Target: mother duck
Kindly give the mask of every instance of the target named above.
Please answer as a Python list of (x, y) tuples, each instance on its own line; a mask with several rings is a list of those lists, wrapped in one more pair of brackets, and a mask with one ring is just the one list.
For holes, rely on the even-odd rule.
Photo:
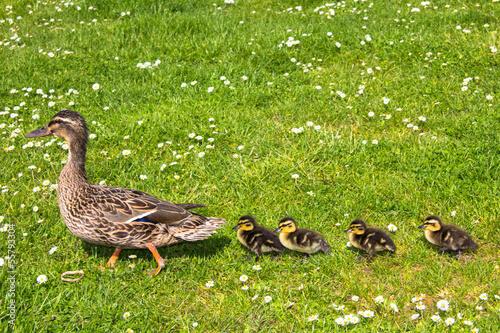
[(225, 223), (225, 219), (207, 217), (190, 212), (186, 208), (190, 205), (177, 205), (167, 201), (161, 200), (141, 191), (90, 184), (87, 180), (85, 167), (88, 132), (85, 120), (78, 112), (63, 110), (56, 114), (46, 126), (28, 133), (26, 137), (30, 138), (54, 135), (65, 140), (69, 148), (68, 161), (60, 173), (58, 185), (58, 204), (65, 224), (75, 236), (91, 244), (114, 247), (115, 251), (107, 263), (107, 267), (114, 267), (122, 249), (149, 249), (157, 263), (157, 267), (149, 275), (157, 275), (165, 265), (164, 260), (158, 252), (156, 248), (178, 243), (182, 241), (196, 241), (206, 239)]

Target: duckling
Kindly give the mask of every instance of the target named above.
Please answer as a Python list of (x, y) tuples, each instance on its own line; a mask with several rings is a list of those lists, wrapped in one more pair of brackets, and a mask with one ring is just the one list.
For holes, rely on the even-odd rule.
[(283, 246), (291, 250), (303, 253), (307, 256), (321, 251), (324, 253), (330, 253), (330, 247), (322, 235), (314, 231), (303, 229), (299, 229), (295, 220), (290, 217), (284, 217), (279, 223), (279, 227), (274, 231), (279, 232), (279, 240)]
[(277, 235), (257, 224), (254, 217), (246, 215), (246, 216), (241, 216), (237, 225), (233, 227), (233, 230), (237, 230), (237, 238), (241, 244), (256, 254), (256, 262), (263, 253), (282, 253), (285, 249), (280, 242)]
[(426, 218), (423, 224), (418, 227), (424, 230), (425, 239), (431, 243), (440, 247), (440, 252), (453, 252), (460, 256), (462, 251), (469, 250), (475, 251), (477, 248), (477, 244), (472, 239), (468, 233), (454, 225), (444, 224), (438, 216), (431, 215)]
[(377, 252), (386, 251), (393, 253), (397, 250), (392, 239), (382, 230), (374, 228), (369, 228), (363, 220), (358, 219), (353, 221), (352, 221), (348, 230), (345, 231), (349, 233), (349, 242), (356, 248), (367, 252), (369, 258), (372, 258)]

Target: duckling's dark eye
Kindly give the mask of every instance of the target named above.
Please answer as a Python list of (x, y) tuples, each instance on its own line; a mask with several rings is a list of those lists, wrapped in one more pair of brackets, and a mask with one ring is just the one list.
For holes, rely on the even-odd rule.
[(246, 223), (245, 226), (250, 227), (251, 225), (251, 223)]

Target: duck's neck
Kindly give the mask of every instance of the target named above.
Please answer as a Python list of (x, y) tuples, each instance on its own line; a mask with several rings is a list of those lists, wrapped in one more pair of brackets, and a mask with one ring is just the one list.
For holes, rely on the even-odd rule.
[(60, 175), (60, 182), (87, 183), (86, 170), (85, 171), (86, 153), (86, 148), (87, 142), (86, 138), (82, 139), (73, 139), (68, 142), (69, 147), (69, 151), (68, 160)]

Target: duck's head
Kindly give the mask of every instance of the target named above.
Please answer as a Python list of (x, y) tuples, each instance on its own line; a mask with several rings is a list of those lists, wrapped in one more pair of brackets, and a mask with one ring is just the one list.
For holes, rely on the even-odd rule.
[(286, 218), (281, 219), (278, 225), (278, 228), (274, 231), (276, 232), (291, 233), (296, 231), (297, 229), (297, 224), (295, 220), (293, 218), (289, 217), (284, 217)]
[(78, 112), (67, 110), (62, 110), (52, 117), (52, 118), (46, 126), (26, 134), (27, 138), (41, 137), (45, 136), (54, 135), (63, 139), (67, 142), (82, 141), (86, 141), (88, 132), (85, 120)]
[(352, 221), (349, 227), (350, 228), (346, 230), (346, 232), (351, 233), (358, 235), (360, 235), (364, 234), (367, 228), (367, 227), (366, 223), (363, 220), (357, 219), (353, 221)]
[(256, 222), (255, 218), (251, 216), (247, 215), (240, 217), (240, 218), (237, 225), (233, 227), (233, 231), (234, 230), (250, 231), (254, 229)]
[(439, 231), (442, 227), (442, 223), (441, 219), (437, 216), (432, 215), (427, 217), (426, 217), (423, 224), (419, 226), (420, 229), (432, 231)]

